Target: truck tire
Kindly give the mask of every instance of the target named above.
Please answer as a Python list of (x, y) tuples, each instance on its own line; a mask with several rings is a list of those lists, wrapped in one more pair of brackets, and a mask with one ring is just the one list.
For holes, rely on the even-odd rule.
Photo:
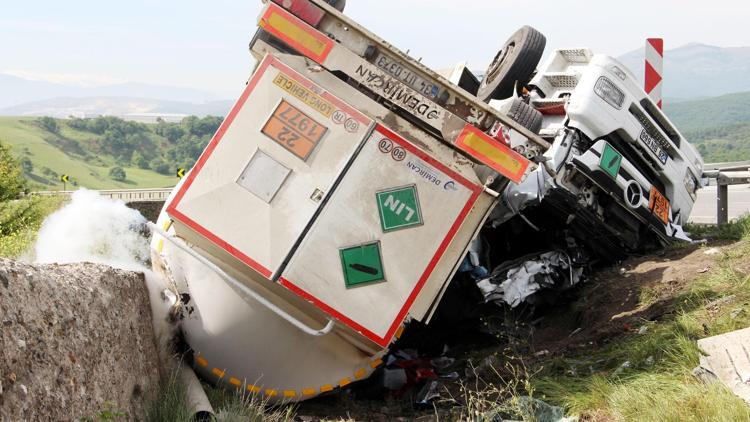
[(523, 26), (510, 37), (497, 54), (488, 68), (478, 90), (477, 97), (486, 102), (495, 99), (507, 98), (511, 96), (516, 85), (520, 88), (528, 83), (542, 56), (546, 43), (546, 38), (540, 32), (529, 26)]
[(514, 98), (509, 110), (507, 116), (537, 135), (542, 127), (542, 114), (537, 110), (519, 98)]

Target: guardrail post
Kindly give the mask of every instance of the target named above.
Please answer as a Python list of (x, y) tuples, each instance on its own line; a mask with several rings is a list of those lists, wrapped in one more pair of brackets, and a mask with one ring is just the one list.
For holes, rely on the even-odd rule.
[(728, 223), (728, 185), (719, 183), (717, 185), (717, 224), (720, 225)]

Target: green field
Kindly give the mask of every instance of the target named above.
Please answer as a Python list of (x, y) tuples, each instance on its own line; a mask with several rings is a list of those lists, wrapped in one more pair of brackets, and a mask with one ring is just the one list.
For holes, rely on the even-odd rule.
[[(65, 151), (65, 140), (78, 140), (84, 146), (95, 139), (91, 134), (74, 130), (63, 125), (58, 136), (52, 136), (46, 131), (34, 124), (35, 118), (4, 117), (0, 116), (0, 142), (11, 145), (14, 153), (19, 159), (28, 157), (33, 164), (33, 171), (26, 175), (33, 190), (63, 190), (63, 183), (59, 181), (59, 175), (68, 174), (71, 180), (79, 186), (94, 189), (129, 188), (149, 188), (173, 186), (176, 181), (175, 177), (158, 173), (154, 171), (116, 163), (114, 159), (101, 155), (94, 155), (90, 152), (78, 153), (74, 151)], [(123, 167), (127, 175), (125, 181), (117, 181), (108, 177), (109, 169), (115, 166)], [(67, 188), (76, 188), (69, 182)], [(49, 169), (45, 174), (43, 169)]]

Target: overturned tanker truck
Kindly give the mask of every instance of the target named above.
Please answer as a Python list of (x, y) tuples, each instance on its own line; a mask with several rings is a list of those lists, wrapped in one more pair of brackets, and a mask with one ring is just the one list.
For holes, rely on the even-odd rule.
[(504, 45), (481, 81), (461, 65), (444, 78), (342, 14), (343, 1), (280, 0), (266, 3), (249, 49), (258, 62), (245, 90), (193, 168), (172, 192), (157, 222), (151, 245), (153, 268), (167, 279), (178, 300), (183, 335), (191, 350), (196, 371), (211, 382), (265, 396), (270, 402), (299, 401), (332, 391), (370, 376), (410, 321), (429, 322), (455, 276), (470, 274), (486, 301), (512, 306), (577, 284), (590, 262), (607, 260), (686, 237), (681, 228), (691, 211), (702, 169), (702, 159), (637, 84), (632, 74), (616, 60), (582, 49), (558, 50), (537, 70), (546, 39), (533, 28), (523, 27)]

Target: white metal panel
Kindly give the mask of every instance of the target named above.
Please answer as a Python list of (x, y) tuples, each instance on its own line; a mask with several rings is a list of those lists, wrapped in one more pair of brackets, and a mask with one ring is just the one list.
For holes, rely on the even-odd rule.
[[(192, 241), (209, 241), (220, 246), (265, 277), (270, 278), (281, 266), (321, 203), (310, 198), (321, 191), (327, 194), (369, 130), (371, 120), (353, 109), (283, 63), (281, 59), (268, 55), (259, 66), (245, 91), (201, 157), (168, 210), (171, 216), (200, 234), (202, 238), (191, 237)], [(237, 183), (251, 158), (259, 149), (283, 166), (291, 170), (269, 203)], [(312, 148), (297, 151), (300, 138), (289, 138), (288, 124), (280, 121), (269, 131), (269, 124), (286, 104), (291, 105), (306, 121), (302, 128), (310, 128), (313, 123), (319, 125)], [(279, 134), (274, 141), (273, 133)]]
[[(468, 181), (422, 152), (411, 144), (378, 125), (368, 140), (282, 274), (281, 283), (314, 303), (324, 310), (382, 346), (388, 342), (453, 238), (481, 192), (481, 187)], [(351, 287), (346, 284), (340, 249), (374, 242), (379, 243), (385, 280)], [(417, 193), (422, 222), (392, 229), (383, 226), (377, 196), (379, 192), (396, 188), (407, 188), (412, 185)], [(458, 248), (445, 260), (454, 262), (460, 258), (463, 248)], [(391, 203), (388, 208), (408, 214), (408, 209)], [(446, 278), (437, 281), (442, 286)]]

